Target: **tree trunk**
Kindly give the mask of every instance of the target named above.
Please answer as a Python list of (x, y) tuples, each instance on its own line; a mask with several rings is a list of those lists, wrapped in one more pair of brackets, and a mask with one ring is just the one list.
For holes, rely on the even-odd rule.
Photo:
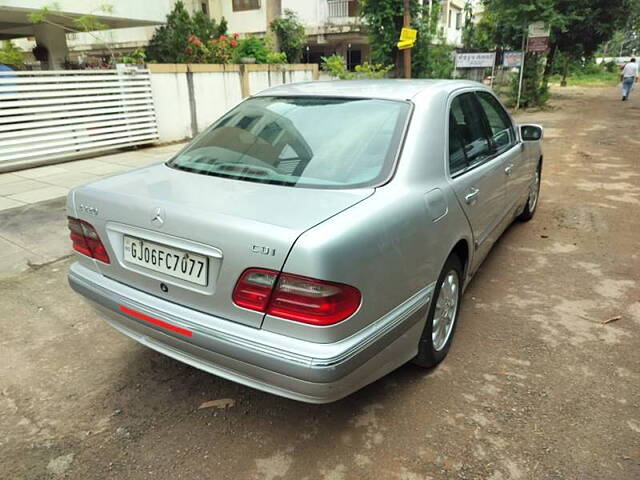
[(564, 61), (562, 77), (561, 84), (562, 88), (567, 86), (567, 78), (568, 74), (569, 64), (570, 61), (568, 56), (567, 56)]

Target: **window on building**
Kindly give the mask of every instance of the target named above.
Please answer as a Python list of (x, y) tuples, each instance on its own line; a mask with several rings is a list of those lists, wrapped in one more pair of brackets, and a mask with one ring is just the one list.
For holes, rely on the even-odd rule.
[(242, 11), (249, 10), (260, 9), (260, 0), (232, 0), (233, 11)]
[(456, 13), (456, 30), (458, 30), (462, 29), (462, 11), (461, 13), (460, 11)]
[(448, 27), (451, 28), (452, 26), (452, 24), (453, 10), (449, 10), (448, 19)]
[(208, 2), (202, 2), (201, 5), (201, 9), (204, 14), (208, 16), (209, 14)]

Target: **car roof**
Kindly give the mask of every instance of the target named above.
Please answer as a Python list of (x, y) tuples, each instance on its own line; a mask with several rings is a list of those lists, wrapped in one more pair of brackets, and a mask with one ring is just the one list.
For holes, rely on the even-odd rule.
[(486, 87), (480, 83), (466, 80), (435, 80), (413, 79), (409, 80), (401, 79), (381, 79), (379, 80), (343, 80), (321, 81), (287, 84), (269, 88), (260, 92), (254, 96), (315, 96), (373, 98), (400, 100), (408, 100), (423, 92), (439, 93), (443, 92), (448, 93), (463, 88), (471, 88), (485, 89)]

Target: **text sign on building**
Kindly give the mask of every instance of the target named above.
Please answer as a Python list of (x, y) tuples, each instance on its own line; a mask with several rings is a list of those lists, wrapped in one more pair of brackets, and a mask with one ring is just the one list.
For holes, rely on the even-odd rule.
[(549, 37), (535, 37), (533, 38), (529, 38), (527, 46), (527, 51), (532, 52), (544, 52), (548, 49), (549, 43)]
[(531, 24), (530, 23), (528, 30), (528, 34), (529, 38), (542, 37), (549, 37), (550, 33), (550, 29), (546, 26), (544, 22), (536, 22)]
[(455, 64), (456, 68), (492, 68), (495, 62), (495, 52), (489, 52), (487, 53), (457, 53)]
[(506, 51), (503, 55), (503, 66), (510, 68), (517, 68), (521, 66), (522, 60), (522, 52), (518, 51)]

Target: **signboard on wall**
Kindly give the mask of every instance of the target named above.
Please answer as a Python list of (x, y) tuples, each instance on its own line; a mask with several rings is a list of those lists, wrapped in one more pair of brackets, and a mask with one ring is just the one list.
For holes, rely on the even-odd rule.
[(521, 66), (522, 60), (522, 51), (505, 51), (503, 55), (503, 66), (509, 68), (517, 68)]
[(456, 68), (490, 68), (494, 66), (495, 60), (495, 52), (489, 52), (485, 53), (456, 53), (455, 64)]
[(549, 45), (549, 37), (534, 37), (529, 39), (527, 45), (527, 52), (544, 52), (548, 49)]
[(546, 26), (544, 22), (536, 22), (531, 24), (530, 23), (528, 30), (528, 34), (529, 38), (542, 37), (549, 37), (550, 33), (550, 29)]

